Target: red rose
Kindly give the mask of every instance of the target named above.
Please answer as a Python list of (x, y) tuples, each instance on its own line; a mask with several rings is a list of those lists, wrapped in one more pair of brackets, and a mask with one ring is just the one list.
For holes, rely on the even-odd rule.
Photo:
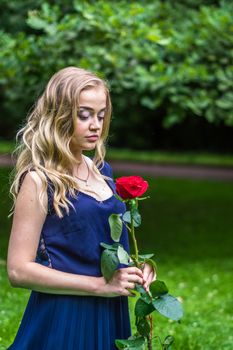
[(117, 178), (116, 181), (116, 190), (119, 196), (123, 199), (132, 199), (140, 196), (144, 194), (148, 188), (148, 182), (143, 179), (142, 177), (138, 176), (122, 176), (124, 177)]

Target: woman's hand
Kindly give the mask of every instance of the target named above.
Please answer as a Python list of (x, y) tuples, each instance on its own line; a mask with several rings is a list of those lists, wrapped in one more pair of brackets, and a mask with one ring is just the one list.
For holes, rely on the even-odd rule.
[(104, 278), (105, 277), (100, 277), (100, 284), (97, 293), (102, 296), (108, 297), (121, 296), (133, 296), (135, 295), (130, 292), (130, 289), (135, 289), (135, 284), (138, 283), (142, 285), (143, 283), (143, 275), (142, 271), (138, 268), (134, 266), (135, 267), (129, 267), (118, 269), (115, 271), (110, 281), (107, 282)]
[(150, 264), (146, 263), (145, 263), (142, 270), (143, 274), (143, 286), (146, 291), (149, 292), (149, 287), (152, 282), (156, 280), (156, 272)]

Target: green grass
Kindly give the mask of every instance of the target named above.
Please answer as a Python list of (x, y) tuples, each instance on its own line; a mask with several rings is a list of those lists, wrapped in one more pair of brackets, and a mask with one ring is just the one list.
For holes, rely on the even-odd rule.
[[(189, 350), (231, 350), (233, 346), (233, 316), (232, 281), (233, 259), (232, 254), (233, 238), (232, 234), (233, 220), (232, 214), (233, 200), (233, 182), (155, 178), (144, 177), (149, 181), (150, 187), (147, 194), (152, 197), (140, 203), (141, 212), (143, 221), (141, 226), (136, 231), (139, 249), (141, 253), (155, 253), (155, 257), (158, 267), (158, 279), (165, 281), (169, 288), (169, 292), (183, 300), (184, 316), (180, 324), (169, 320), (158, 314), (153, 313), (154, 334), (160, 335), (162, 339), (168, 334), (174, 335), (177, 344), (174, 349)], [(10, 169), (2, 169), (0, 174), (2, 206), (1, 214), (0, 241), (1, 275), (0, 302), (0, 350), (5, 349), (13, 340), (26, 305), (30, 291), (11, 288), (7, 279), (6, 270), (4, 263), (10, 227), (10, 220), (5, 217), (10, 206), (7, 194), (7, 175)], [(132, 323), (134, 319), (133, 310), (135, 299), (129, 298)], [(160, 349), (156, 342), (152, 350)]]
[(13, 141), (8, 141), (0, 140), (0, 154), (6, 154), (11, 153), (14, 149), (15, 145)]
[[(233, 167), (233, 154), (226, 154), (202, 152), (180, 151), (182, 152), (170, 151), (160, 151), (162, 150), (154, 151), (142, 151), (126, 149), (117, 149), (110, 147), (107, 150), (106, 160), (115, 160), (132, 161), (152, 163), (159, 164), (169, 164), (192, 165), (203, 165), (212, 166)], [(14, 142), (0, 140), (0, 154), (7, 154), (12, 152), (14, 148)]]

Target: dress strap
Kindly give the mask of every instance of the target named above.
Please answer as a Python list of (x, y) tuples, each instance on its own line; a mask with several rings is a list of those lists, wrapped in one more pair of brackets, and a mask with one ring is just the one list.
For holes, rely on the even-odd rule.
[(113, 179), (113, 173), (112, 168), (108, 162), (104, 161), (104, 165), (100, 168), (98, 166), (98, 168), (101, 173), (102, 174), (108, 176)]
[(47, 179), (47, 188), (48, 204), (48, 214), (51, 215), (55, 213), (54, 204), (53, 206), (54, 198), (54, 186), (52, 182), (47, 175), (46, 173), (45, 175)]
[(23, 181), (28, 171), (26, 171), (22, 173), (19, 179), (18, 192), (20, 191)]

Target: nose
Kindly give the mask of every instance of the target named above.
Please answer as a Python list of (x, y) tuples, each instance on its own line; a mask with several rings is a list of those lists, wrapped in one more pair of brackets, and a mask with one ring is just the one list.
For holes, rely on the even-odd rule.
[(101, 126), (101, 122), (98, 118), (96, 114), (92, 119), (90, 125), (91, 130), (99, 130)]

